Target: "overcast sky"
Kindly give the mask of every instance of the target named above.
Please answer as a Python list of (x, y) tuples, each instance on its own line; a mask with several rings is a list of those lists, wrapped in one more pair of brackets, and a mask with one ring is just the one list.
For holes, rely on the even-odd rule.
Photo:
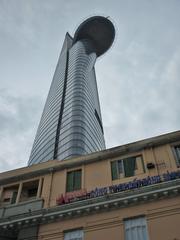
[(173, 131), (180, 130), (180, 0), (174, 0), (77, 0), (0, 0), (0, 172), (26, 166), (45, 101), (52, 79), (64, 38), (67, 30), (72, 36), (80, 23), (88, 17), (99, 14), (105, 16), (110, 16), (116, 28), (116, 39), (111, 49), (96, 62), (96, 71), (106, 143), (108, 148)]

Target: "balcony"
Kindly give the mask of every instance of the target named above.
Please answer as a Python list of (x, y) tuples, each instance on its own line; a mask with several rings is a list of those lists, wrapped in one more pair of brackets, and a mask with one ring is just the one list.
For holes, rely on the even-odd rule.
[(30, 214), (43, 208), (43, 200), (41, 197), (41, 192), (43, 179), (36, 179), (35, 180), (27, 181), (2, 187), (1, 189), (0, 210), (0, 219), (12, 217), (17, 216), (19, 216), (23, 214)]
[(40, 210), (43, 208), (43, 200), (41, 199), (34, 199), (32, 200), (31, 200), (23, 202), (17, 204), (13, 204), (5, 206), (0, 208), (0, 219), (10, 217), (21, 215), (23, 214), (30, 213), (35, 211)]

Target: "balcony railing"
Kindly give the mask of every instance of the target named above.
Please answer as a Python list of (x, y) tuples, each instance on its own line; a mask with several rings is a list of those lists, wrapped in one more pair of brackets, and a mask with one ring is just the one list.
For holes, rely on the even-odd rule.
[(33, 212), (39, 210), (41, 210), (43, 207), (43, 199), (39, 199), (41, 198), (37, 199), (36, 199), (23, 202), (17, 204), (13, 204), (1, 207), (0, 208), (0, 219), (10, 217), (19, 215)]

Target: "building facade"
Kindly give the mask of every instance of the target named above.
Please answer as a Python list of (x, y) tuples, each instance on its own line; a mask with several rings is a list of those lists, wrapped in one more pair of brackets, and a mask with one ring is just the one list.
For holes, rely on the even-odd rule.
[(98, 93), (94, 66), (97, 57), (101, 56), (105, 52), (106, 52), (113, 42), (115, 31), (111, 21), (103, 17), (92, 17), (81, 24), (77, 30), (73, 38), (67, 33), (65, 39), (58, 62), (54, 76), (43, 112), (34, 142), (28, 164), (29, 165), (55, 159), (61, 160), (98, 151), (105, 149), (105, 144)]
[(0, 174), (0, 239), (7, 240), (37, 239), (40, 240), (83, 240), (102, 239), (107, 240), (111, 239), (116, 240), (152, 240), (156, 239), (171, 240), (176, 240), (180, 239), (180, 228), (179, 228), (180, 216), (180, 131), (167, 134), (94, 153), (62, 161), (54, 160), (6, 172)]

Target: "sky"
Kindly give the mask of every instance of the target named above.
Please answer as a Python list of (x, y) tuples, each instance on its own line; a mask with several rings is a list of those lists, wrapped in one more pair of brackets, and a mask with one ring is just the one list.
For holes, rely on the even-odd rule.
[(75, 0), (0, 0), (0, 172), (26, 166), (51, 82), (66, 32), (73, 35), (79, 24), (87, 18), (96, 15), (109, 16), (115, 26), (116, 32), (115, 40), (110, 50), (96, 61), (96, 72), (101, 108), (106, 144), (108, 148), (175, 131), (180, 129), (180, 16), (180, 0), (174, 0)]

